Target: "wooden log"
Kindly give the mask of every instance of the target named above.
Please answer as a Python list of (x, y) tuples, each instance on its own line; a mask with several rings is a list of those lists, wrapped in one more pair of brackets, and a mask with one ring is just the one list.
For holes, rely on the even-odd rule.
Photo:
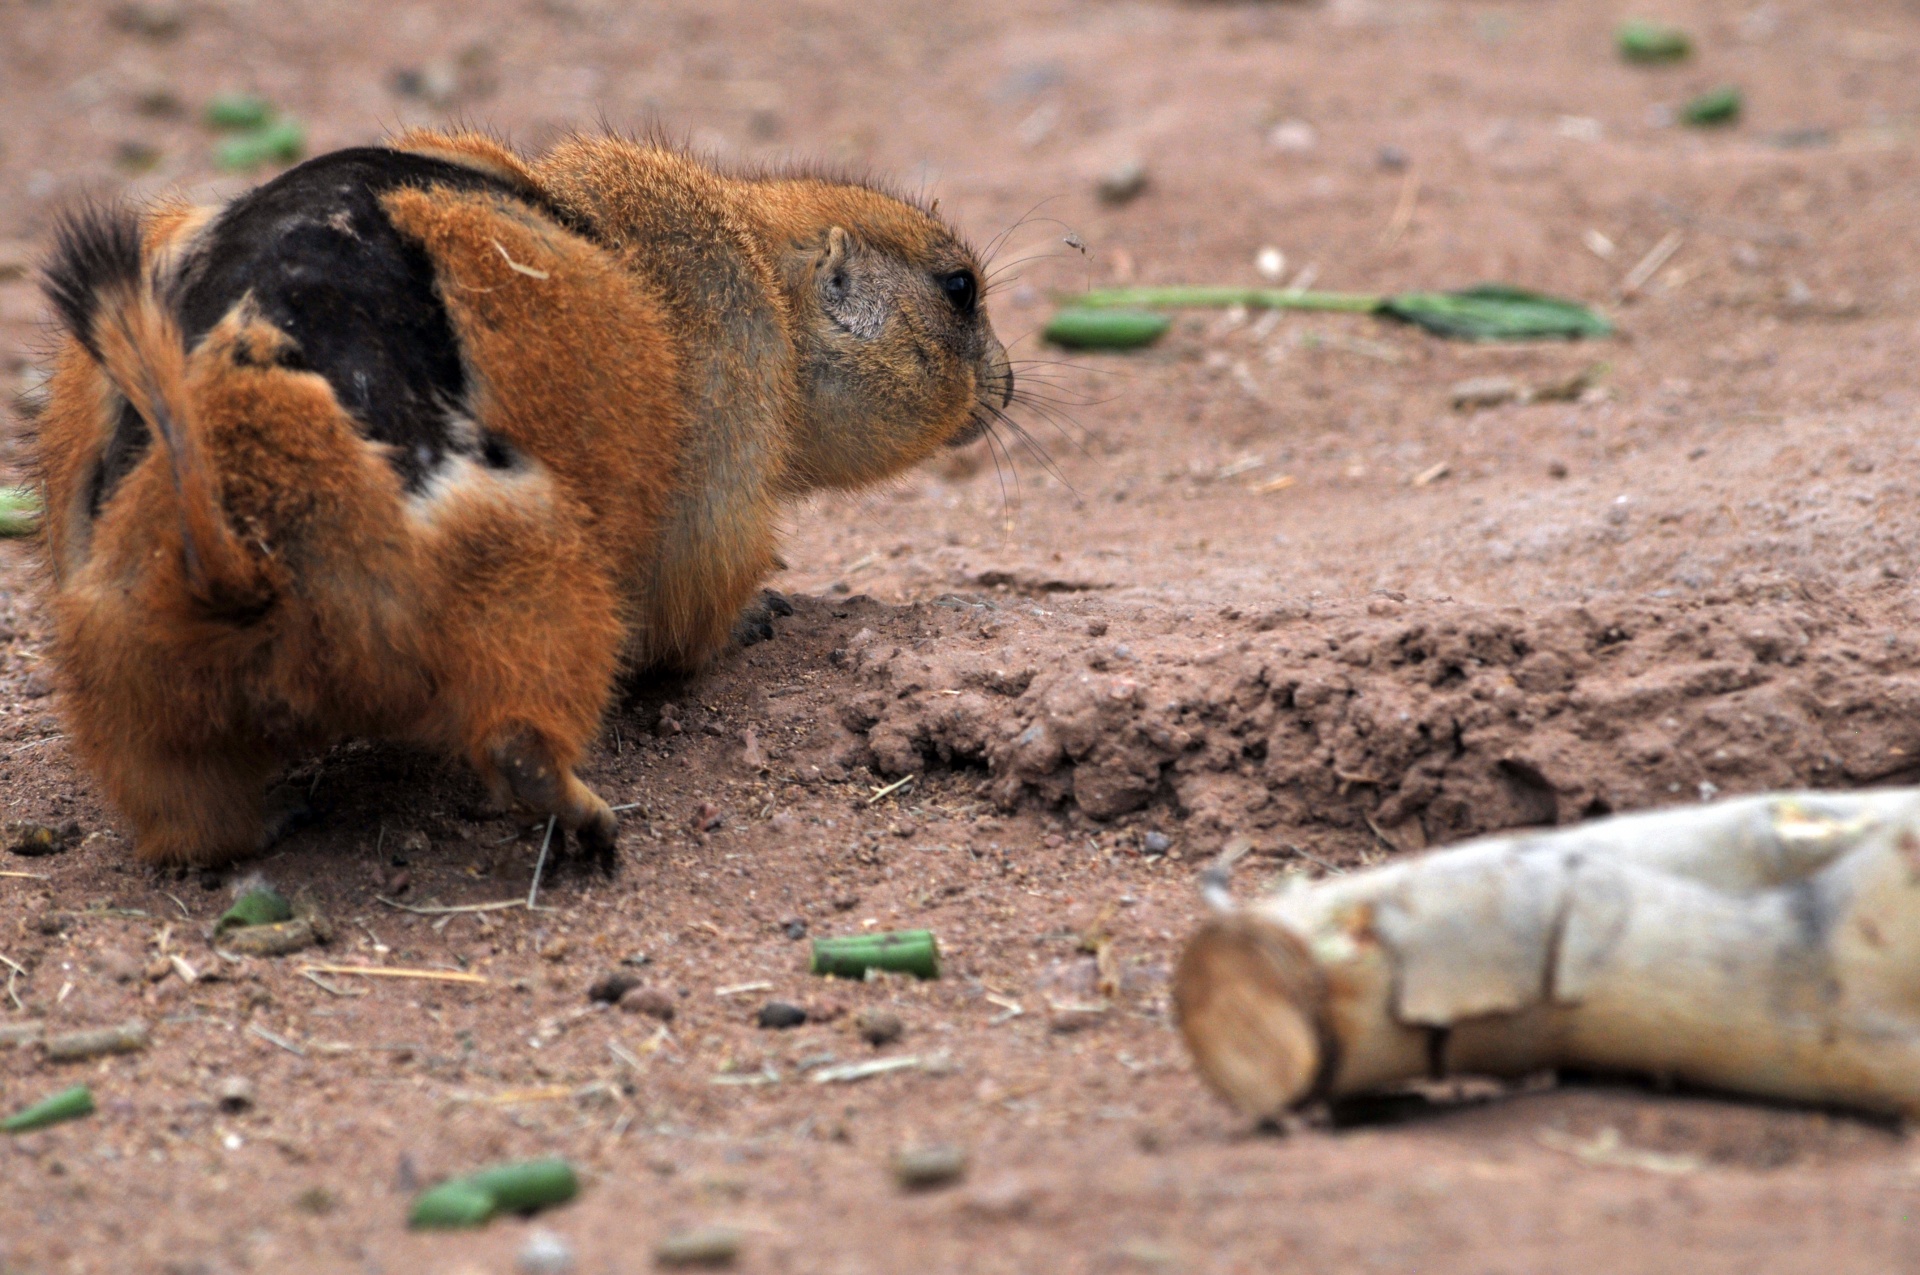
[(1920, 1115), (1920, 789), (1852, 794), (1782, 794), (1597, 821), (1569, 829), (1493, 838), (1372, 870), (1296, 885), (1245, 907), (1229, 907), (1201, 926), (1182, 953), (1173, 987), (1180, 1029), (1204, 1079), (1246, 1113), (1267, 1118), (1313, 1101), (1451, 1073), (1512, 1077), (1560, 1067), (1636, 1072), (1771, 1097)]

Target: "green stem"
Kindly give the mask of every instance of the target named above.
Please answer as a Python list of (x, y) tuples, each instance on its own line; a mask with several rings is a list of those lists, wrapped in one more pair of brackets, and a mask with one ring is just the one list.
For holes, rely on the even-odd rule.
[(933, 933), (926, 930), (908, 931), (815, 939), (812, 949), (811, 972), (817, 975), (862, 979), (869, 968), (895, 972), (909, 972), (922, 979), (939, 978), (938, 949)]
[(1375, 295), (1283, 289), (1189, 286), (1102, 289), (1060, 296), (1061, 303), (1076, 308), (1143, 308), (1148, 309), (1225, 308), (1237, 305), (1252, 309), (1280, 309), (1368, 313), (1380, 309), (1386, 299)]

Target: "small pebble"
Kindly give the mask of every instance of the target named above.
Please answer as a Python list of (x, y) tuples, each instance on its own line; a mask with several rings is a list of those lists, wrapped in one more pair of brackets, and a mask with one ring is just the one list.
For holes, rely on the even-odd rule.
[(1272, 151), (1297, 154), (1311, 151), (1317, 143), (1317, 133), (1311, 124), (1300, 120), (1285, 120), (1274, 125), (1267, 133), (1266, 144)]
[(879, 1008), (868, 1008), (858, 1011), (854, 1020), (856, 1029), (861, 1038), (872, 1046), (879, 1047), (899, 1039), (904, 1033), (904, 1023), (898, 1014), (890, 1010)]
[(655, 1250), (656, 1261), (662, 1266), (695, 1266), (718, 1267), (731, 1265), (738, 1255), (743, 1237), (737, 1229), (723, 1226), (707, 1226), (678, 1231), (670, 1234), (660, 1241)]
[(906, 1190), (927, 1190), (951, 1184), (965, 1176), (969, 1158), (963, 1148), (951, 1144), (904, 1149), (894, 1155), (892, 1167), (896, 1181)]
[(972, 1189), (961, 1203), (961, 1209), (974, 1216), (991, 1220), (1015, 1220), (1027, 1216), (1035, 1205), (1037, 1192), (1033, 1186), (1020, 1177), (1008, 1175)]
[(1130, 158), (1116, 165), (1101, 175), (1096, 184), (1096, 192), (1103, 203), (1119, 206), (1130, 202), (1144, 192), (1148, 183), (1148, 172), (1144, 162), (1136, 158)]
[(803, 919), (794, 918), (786, 921), (783, 926), (783, 932), (789, 940), (798, 941), (806, 937), (808, 930), (807, 922)]
[(125, 984), (137, 981), (142, 975), (142, 963), (139, 958), (131, 953), (118, 949), (109, 948), (100, 952), (99, 965), (102, 973), (117, 983)]
[(641, 983), (638, 978), (625, 972), (616, 971), (604, 974), (590, 985), (587, 992), (590, 1003), (618, 1004), (626, 994)]
[(647, 987), (636, 987), (625, 993), (617, 1003), (624, 1012), (645, 1014), (664, 1021), (671, 1021), (677, 1012), (674, 998), (662, 989)]
[(564, 1275), (573, 1270), (575, 1263), (574, 1250), (566, 1239), (550, 1230), (536, 1229), (528, 1235), (517, 1256), (517, 1268), (526, 1275)]
[(251, 1080), (242, 1076), (230, 1076), (219, 1083), (215, 1090), (216, 1101), (221, 1111), (233, 1114), (249, 1111), (255, 1104), (255, 1087)]
[(1153, 854), (1165, 854), (1171, 848), (1171, 840), (1165, 834), (1155, 830), (1150, 830), (1144, 835), (1142, 844), (1146, 853)]
[(769, 1001), (760, 1010), (757, 1017), (757, 1026), (767, 1029), (786, 1029), (799, 1026), (807, 1022), (807, 1013), (803, 1008), (789, 1003), (777, 1001)]

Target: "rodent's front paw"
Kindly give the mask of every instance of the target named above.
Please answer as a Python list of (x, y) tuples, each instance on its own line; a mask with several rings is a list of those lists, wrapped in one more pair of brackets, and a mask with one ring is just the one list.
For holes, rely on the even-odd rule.
[(772, 590), (763, 590), (759, 598), (743, 611), (733, 630), (733, 638), (736, 645), (745, 648), (775, 637), (774, 617), (790, 617), (795, 613), (792, 604), (784, 595)]

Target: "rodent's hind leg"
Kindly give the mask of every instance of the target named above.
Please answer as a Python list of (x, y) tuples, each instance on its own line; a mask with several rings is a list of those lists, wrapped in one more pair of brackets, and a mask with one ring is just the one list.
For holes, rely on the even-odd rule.
[(772, 620), (776, 617), (790, 617), (795, 613), (792, 604), (782, 593), (769, 589), (763, 589), (758, 597), (743, 610), (733, 629), (733, 642), (740, 647), (748, 647), (777, 636)]
[(618, 820), (606, 802), (585, 785), (560, 758), (552, 743), (530, 727), (515, 725), (501, 729), (486, 746), (482, 770), (495, 801), (502, 805), (515, 801), (539, 813), (557, 818), (562, 828), (575, 834), (583, 850), (609, 869), (613, 862)]
[(217, 867), (258, 853), (267, 845), (264, 793), (272, 761), (249, 749), (178, 751), (156, 748), (135, 759), (124, 754), (112, 775), (103, 775), (117, 802), (134, 826), (136, 858), (151, 866)]

